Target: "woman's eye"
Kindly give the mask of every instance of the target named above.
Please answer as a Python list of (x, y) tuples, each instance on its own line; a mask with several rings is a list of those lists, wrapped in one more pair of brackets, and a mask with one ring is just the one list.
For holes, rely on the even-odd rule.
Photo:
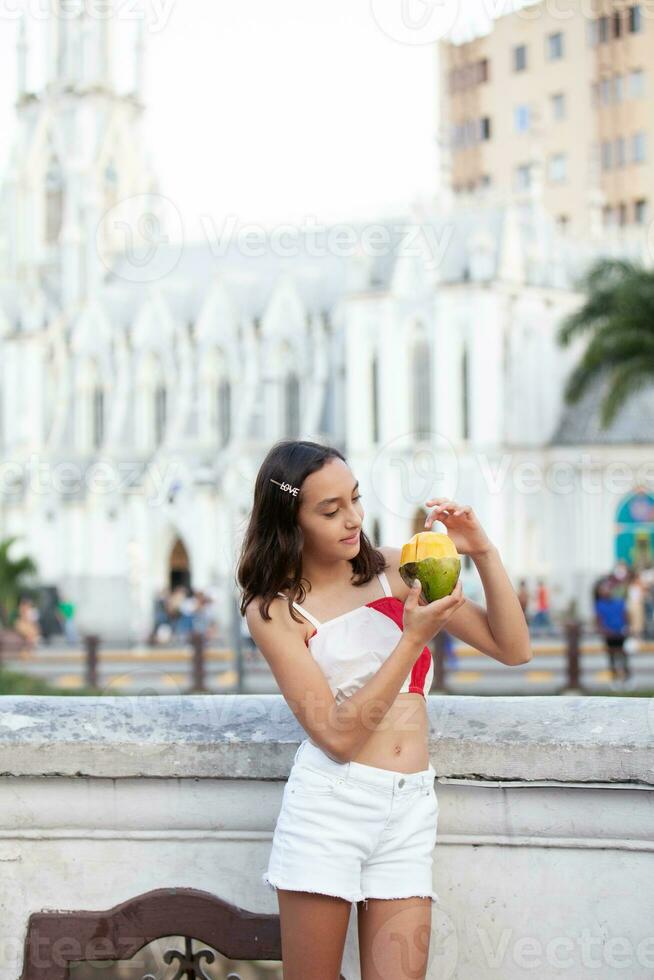
[[(338, 513), (338, 510), (335, 511), (330, 513), (325, 514), (326, 517), (330, 518), (334, 516)], [(360, 494), (357, 497), (353, 498), (354, 501), (358, 501), (364, 495)]]

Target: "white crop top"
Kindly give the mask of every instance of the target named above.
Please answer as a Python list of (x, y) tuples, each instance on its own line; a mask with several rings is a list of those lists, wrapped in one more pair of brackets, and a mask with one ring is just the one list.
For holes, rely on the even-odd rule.
[[(313, 624), (314, 632), (307, 642), (310, 653), (323, 671), (337, 703), (347, 698), (368, 681), (392, 652), (399, 641), (403, 628), (403, 602), (392, 595), (387, 577), (383, 571), (378, 574), (384, 596), (322, 623), (296, 602), (292, 603), (298, 612)], [(434, 672), (432, 654), (425, 645), (404, 681), (399, 693), (415, 692), (426, 696), (430, 690)], [(280, 591), (278, 595), (289, 598)]]

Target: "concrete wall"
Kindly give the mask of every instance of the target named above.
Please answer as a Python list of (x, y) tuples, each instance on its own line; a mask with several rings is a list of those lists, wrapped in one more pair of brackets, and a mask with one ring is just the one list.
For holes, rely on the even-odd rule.
[[(429, 696), (430, 756), (436, 771), (440, 809), (433, 884), (442, 901), (433, 907), (429, 979), (473, 980), (562, 977), (643, 980), (654, 972), (654, 705), (650, 699)], [(277, 912), (276, 896), (261, 882), (285, 780), (303, 732), (281, 696), (215, 696), (120, 698), (4, 697), (0, 708), (0, 980), (18, 980), (28, 916), (37, 909), (104, 909), (148, 890), (165, 886), (201, 888), (253, 912)], [(355, 912), (353, 905), (343, 967), (346, 979), (359, 978)]]

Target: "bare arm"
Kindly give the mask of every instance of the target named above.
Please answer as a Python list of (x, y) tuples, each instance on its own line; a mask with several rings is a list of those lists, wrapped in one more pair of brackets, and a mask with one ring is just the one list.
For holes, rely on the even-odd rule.
[(487, 609), (470, 600), (466, 600), (466, 605), (452, 615), (448, 631), (482, 652), (487, 653), (505, 665), (512, 666), (529, 662), (533, 657), (528, 624), (522, 607), (501, 559), (497, 548), (493, 545), (487, 552), (471, 556), (478, 570), (484, 590)]
[[(481, 652), (506, 665), (514, 665), (528, 662), (532, 657), (528, 625), (518, 598), (499, 558), (499, 574), (493, 561), (473, 558), (479, 569), (489, 606), (488, 610), (469, 598), (464, 598), (463, 604), (451, 614), (446, 627), (449, 633)], [(399, 548), (387, 546), (380, 549), (388, 562), (387, 573), (393, 585), (394, 594), (403, 600), (409, 589), (401, 578), (398, 570), (401, 553)], [(510, 590), (508, 612), (505, 605), (507, 591)], [(505, 637), (507, 629), (511, 636), (507, 646)], [(495, 624), (498, 619), (500, 624), (498, 638)], [(517, 629), (509, 625), (517, 619)]]

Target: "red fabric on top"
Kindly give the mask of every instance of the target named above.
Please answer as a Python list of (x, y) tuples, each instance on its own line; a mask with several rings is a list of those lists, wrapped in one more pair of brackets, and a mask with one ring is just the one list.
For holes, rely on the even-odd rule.
[[(425, 682), (432, 660), (432, 655), (429, 647), (425, 646), (416, 660), (412, 668), (409, 685), (409, 691), (425, 695)], [(369, 607), (376, 609), (394, 621), (399, 628), (403, 631), (403, 615), (404, 603), (395, 596), (387, 596), (368, 603)]]

